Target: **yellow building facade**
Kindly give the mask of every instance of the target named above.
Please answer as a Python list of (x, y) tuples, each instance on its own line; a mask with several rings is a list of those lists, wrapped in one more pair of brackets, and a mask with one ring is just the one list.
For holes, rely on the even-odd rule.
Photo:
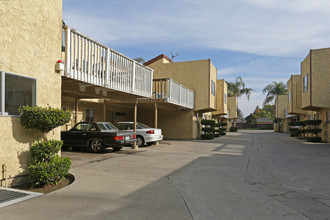
[(288, 122), (292, 120), (289, 120), (288, 117), (288, 105), (289, 95), (287, 94), (285, 95), (279, 95), (276, 97), (275, 104), (275, 119), (276, 117), (279, 121), (276, 123), (274, 123), (274, 131), (279, 132), (289, 132)]
[(302, 105), (302, 109), (308, 111), (307, 119), (318, 119), (322, 121), (320, 128), (322, 129), (321, 137), (323, 142), (330, 142), (330, 78), (330, 48), (311, 50), (305, 58), (301, 64), (301, 77)]
[[(42, 137), (41, 132), (25, 129), (21, 126), (19, 120), (18, 106), (25, 105), (32, 105), (36, 104), (45, 107), (48, 105), (55, 108), (61, 108), (61, 74), (55, 70), (56, 61), (61, 58), (62, 29), (62, 0), (47, 0), (43, 1), (25, 0), (18, 1), (0, 1), (0, 11), (1, 15), (0, 24), (0, 42), (1, 46), (0, 51), (0, 60), (1, 82), (4, 87), (0, 92), (1, 98), (1, 112), (0, 121), (1, 127), (0, 164), (2, 171), (7, 175), (1, 179), (0, 186), (19, 185), (26, 177), (27, 164), (31, 159), (29, 149), (32, 142)], [(60, 129), (55, 129), (54, 133), (50, 133), (48, 138), (60, 139)]]

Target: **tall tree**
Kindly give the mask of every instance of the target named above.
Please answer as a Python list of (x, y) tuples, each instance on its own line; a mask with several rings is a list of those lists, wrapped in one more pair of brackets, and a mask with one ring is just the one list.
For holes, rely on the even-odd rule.
[(243, 81), (241, 76), (240, 78), (240, 76), (235, 79), (235, 82), (227, 82), (228, 90), (228, 96), (231, 97), (236, 97), (238, 98), (242, 96), (242, 95), (246, 95), (248, 99), (248, 101), (251, 95), (251, 92), (254, 91), (252, 88), (247, 88), (246, 89), (245, 84)]
[(134, 57), (134, 60), (142, 64), (145, 62), (144, 58), (140, 57), (136, 57), (135, 59)]
[(263, 105), (265, 105), (275, 100), (278, 95), (282, 95), (287, 94), (287, 86), (283, 82), (279, 82), (273, 81), (272, 83), (267, 85), (262, 91), (262, 93), (267, 93), (266, 97), (263, 103)]
[[(234, 97), (238, 98), (242, 96), (242, 95), (246, 95), (249, 101), (250, 95), (251, 97), (251, 92), (254, 91), (252, 88), (246, 88), (244, 83), (242, 77), (241, 78), (240, 76), (235, 79), (235, 82), (227, 82), (227, 89), (228, 97)], [(234, 121), (234, 127), (236, 127), (236, 118)]]

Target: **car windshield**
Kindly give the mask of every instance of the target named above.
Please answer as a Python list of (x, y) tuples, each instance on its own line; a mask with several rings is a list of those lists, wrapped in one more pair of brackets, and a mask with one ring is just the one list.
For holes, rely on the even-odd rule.
[(97, 122), (98, 127), (103, 131), (118, 131), (118, 130), (114, 125), (109, 122)]
[(142, 123), (137, 123), (137, 128), (141, 129), (145, 128), (149, 128), (151, 127)]

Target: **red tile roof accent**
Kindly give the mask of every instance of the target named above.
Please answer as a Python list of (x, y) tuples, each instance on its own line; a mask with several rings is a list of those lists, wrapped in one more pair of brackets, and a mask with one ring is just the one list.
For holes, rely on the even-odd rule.
[(165, 55), (163, 54), (160, 55), (144, 63), (145, 66), (147, 66), (163, 58), (167, 60), (172, 63), (173, 61)]

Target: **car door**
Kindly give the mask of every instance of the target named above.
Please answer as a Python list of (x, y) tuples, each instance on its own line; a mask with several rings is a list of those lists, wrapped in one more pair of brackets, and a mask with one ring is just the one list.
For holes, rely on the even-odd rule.
[(77, 124), (75, 127), (70, 130), (69, 135), (66, 139), (67, 141), (66, 140), (67, 145), (76, 146), (86, 146), (89, 134), (88, 134), (90, 127), (90, 123), (85, 123), (84, 122)]

